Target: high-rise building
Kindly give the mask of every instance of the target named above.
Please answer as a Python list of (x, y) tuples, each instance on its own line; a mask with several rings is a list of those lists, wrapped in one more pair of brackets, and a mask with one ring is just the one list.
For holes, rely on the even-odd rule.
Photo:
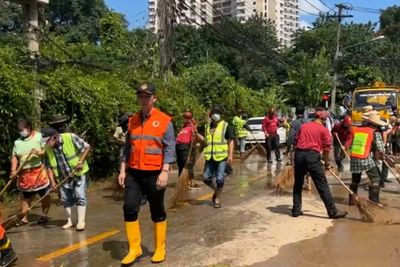
[[(177, 9), (177, 20), (178, 24), (193, 25), (191, 26), (199, 27), (208, 23), (213, 23), (213, 17), (212, 6), (208, 3), (212, 3), (212, 0), (175, 0)], [(149, 19), (148, 28), (156, 32), (158, 31), (157, 10), (158, 0), (149, 0), (148, 11), (149, 9)], [(184, 4), (179, 5), (178, 2), (183, 2)]]
[[(277, 37), (281, 44), (286, 46), (290, 46), (294, 37), (294, 33), (300, 28), (299, 21), (299, 0), (179, 0), (185, 3), (179, 10), (180, 15), (178, 19), (178, 23), (196, 26), (219, 22), (225, 18), (230, 19), (234, 18), (242, 22), (244, 22), (254, 15), (260, 15), (273, 22), (276, 28)], [(149, 0), (149, 28), (156, 32), (157, 30), (157, 4), (158, 0)]]

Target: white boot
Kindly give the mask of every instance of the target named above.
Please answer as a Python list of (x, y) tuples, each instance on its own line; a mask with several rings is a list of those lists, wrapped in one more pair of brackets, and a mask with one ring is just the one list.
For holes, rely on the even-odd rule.
[(65, 210), (67, 218), (67, 223), (61, 227), (65, 230), (71, 228), (73, 225), (71, 217), (71, 212), (72, 208), (71, 207), (67, 207), (66, 209), (65, 207)]
[(76, 226), (76, 230), (79, 231), (83, 231), (85, 228), (85, 222), (86, 206), (79, 206), (78, 204), (77, 209), (77, 213), (78, 221)]

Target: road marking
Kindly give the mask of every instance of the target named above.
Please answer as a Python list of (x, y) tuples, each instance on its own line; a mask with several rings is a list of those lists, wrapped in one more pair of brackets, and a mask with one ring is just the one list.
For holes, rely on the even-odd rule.
[(58, 257), (59, 257), (72, 252), (88, 246), (94, 243), (107, 238), (116, 234), (120, 232), (120, 230), (114, 229), (105, 232), (97, 235), (90, 238), (71, 245), (46, 255), (40, 257), (35, 260), (46, 262)]

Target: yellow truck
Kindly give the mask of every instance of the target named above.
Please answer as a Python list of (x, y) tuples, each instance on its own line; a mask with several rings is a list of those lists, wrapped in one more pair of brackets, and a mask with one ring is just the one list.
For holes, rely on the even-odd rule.
[(387, 86), (381, 82), (376, 82), (373, 86), (369, 87), (362, 87), (356, 88), (353, 94), (352, 103), (352, 115), (353, 125), (361, 125), (362, 117), (362, 110), (364, 106), (370, 105), (379, 112), (381, 117), (389, 121), (390, 116), (394, 115), (394, 113), (400, 105), (400, 87), (396, 86)]

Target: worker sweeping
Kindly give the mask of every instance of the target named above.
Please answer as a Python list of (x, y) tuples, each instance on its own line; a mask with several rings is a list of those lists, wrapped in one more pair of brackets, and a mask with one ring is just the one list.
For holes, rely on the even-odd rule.
[(234, 117), (232, 121), (232, 125), (233, 125), (236, 137), (238, 141), (238, 145), (240, 157), (245, 153), (245, 149), (246, 139), (248, 132), (246, 128), (246, 123), (247, 115), (243, 113), (243, 112), (240, 108), (237, 113)]
[[(362, 114), (363, 123), (361, 126), (352, 128), (352, 135), (350, 169), (352, 176), (352, 182), (350, 185), (350, 189), (355, 193), (357, 193), (359, 183), (360, 183), (362, 172), (366, 171), (366, 172), (371, 183), (369, 187), (369, 199), (375, 203), (379, 203), (380, 186), (379, 183), (380, 180), (379, 171), (373, 155), (376, 155), (379, 159), (383, 159), (384, 147), (382, 136), (378, 131), (378, 128), (386, 125), (387, 123), (381, 120), (380, 116), (377, 111), (372, 110)], [(349, 205), (354, 205), (354, 201), (350, 195), (349, 200)]]
[(4, 267), (8, 266), (17, 260), (17, 256), (15, 252), (12, 247), (11, 242), (8, 238), (6, 234), (5, 230), (1, 224), (0, 227), (0, 265), (1, 267), (5, 266)]
[(120, 172), (118, 177), (118, 181), (121, 186), (125, 188), (125, 198), (123, 207), (125, 224), (129, 247), (128, 254), (120, 261), (124, 265), (132, 264), (136, 259), (142, 255), (141, 242), (141, 235), (138, 218), (142, 196), (146, 195), (150, 206), (151, 218), (154, 224), (154, 231), (155, 247), (152, 259), (152, 263), (159, 263), (164, 261), (166, 257), (166, 249), (167, 217), (164, 205), (164, 199), (165, 189), (167, 185), (170, 168), (170, 164), (174, 162), (175, 148), (175, 139), (173, 126), (171, 121), (171, 117), (153, 107), (156, 101), (156, 88), (153, 84), (147, 83), (143, 83), (137, 88), (136, 93), (138, 103), (140, 108), (139, 112), (130, 117), (128, 127), (128, 134), (124, 154), (121, 159)]
[(49, 178), (54, 183), (55, 179), (63, 180), (66, 177), (72, 176), (73, 178), (63, 184), (60, 189), (61, 200), (65, 209), (67, 219), (67, 223), (61, 227), (65, 230), (71, 228), (74, 224), (72, 221), (72, 208), (76, 205), (77, 216), (76, 231), (83, 231), (85, 228), (85, 221), (87, 200), (86, 195), (86, 189), (87, 185), (86, 176), (89, 170), (89, 167), (86, 159), (90, 151), (90, 145), (77, 135), (70, 133), (59, 133), (53, 128), (46, 128), (42, 130), (42, 141), (45, 145), (46, 155), (46, 165)]
[(348, 213), (344, 211), (339, 211), (336, 207), (332, 197), (323, 166), (321, 162), (321, 151), (325, 164), (325, 168), (330, 168), (329, 163), (329, 153), (331, 149), (332, 140), (329, 131), (324, 125), (324, 124), (328, 117), (328, 113), (325, 111), (317, 111), (315, 114), (316, 117), (315, 121), (309, 122), (302, 125), (294, 143), (295, 151), (294, 161), (295, 163), (295, 181), (293, 189), (293, 201), (292, 216), (297, 217), (303, 215), (302, 208), (302, 192), (305, 174), (309, 172), (321, 198), (325, 205), (329, 218), (334, 219), (345, 217)]
[[(226, 122), (222, 119), (223, 109), (221, 106), (214, 106), (211, 111), (210, 115), (211, 121), (206, 126), (204, 140), (205, 143), (204, 154), (206, 160), (203, 178), (204, 183), (214, 190), (214, 193), (212, 199), (215, 208), (221, 208), (221, 196), (225, 181), (225, 175), (224, 175), (227, 165), (231, 165), (233, 160), (234, 141), (234, 135), (233, 128)], [(213, 177), (215, 177), (215, 183), (212, 181)]]
[(351, 136), (352, 138), (351, 131), (352, 121), (350, 116), (346, 116), (341, 122), (335, 124), (331, 131), (333, 140), (334, 153), (335, 161), (337, 165), (339, 173), (343, 171), (344, 167), (342, 162), (345, 157), (345, 153), (344, 151), (349, 148), (345, 146), (345, 144), (349, 144), (351, 141)]

